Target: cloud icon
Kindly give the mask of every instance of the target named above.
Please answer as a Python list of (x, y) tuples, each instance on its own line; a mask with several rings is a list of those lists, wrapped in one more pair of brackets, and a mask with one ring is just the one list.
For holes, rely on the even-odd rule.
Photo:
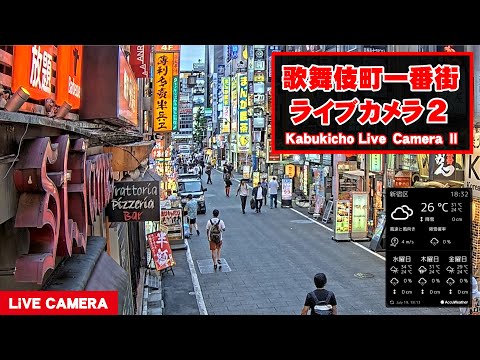
[(411, 216), (413, 215), (413, 210), (406, 205), (401, 205), (403, 206), (398, 207), (392, 212), (391, 217), (392, 219), (397, 220), (406, 220)]

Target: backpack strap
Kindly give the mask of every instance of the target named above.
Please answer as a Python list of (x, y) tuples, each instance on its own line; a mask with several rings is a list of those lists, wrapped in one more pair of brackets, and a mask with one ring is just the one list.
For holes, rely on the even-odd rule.
[(327, 290), (328, 292), (327, 298), (326, 299), (326, 303), (329, 304), (330, 300), (333, 295), (333, 294), (332, 292)]
[(318, 299), (315, 293), (315, 291), (312, 291), (311, 293), (313, 300), (314, 298), (315, 304), (315, 305), (317, 304), (319, 300)]

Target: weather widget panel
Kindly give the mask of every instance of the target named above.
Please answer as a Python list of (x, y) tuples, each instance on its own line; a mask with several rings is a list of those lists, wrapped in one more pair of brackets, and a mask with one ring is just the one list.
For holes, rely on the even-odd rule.
[(387, 214), (386, 229), (386, 305), (390, 307), (450, 307), (469, 306), (471, 291), (471, 203), (472, 197), (470, 188), (388, 188), (386, 195), (386, 210)]

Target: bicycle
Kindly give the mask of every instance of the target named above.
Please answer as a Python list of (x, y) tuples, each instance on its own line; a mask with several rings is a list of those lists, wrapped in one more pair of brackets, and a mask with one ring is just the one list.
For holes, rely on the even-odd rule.
[(310, 201), (308, 197), (300, 190), (296, 190), (294, 193), (294, 199), (293, 199), (296, 206), (302, 208), (306, 208), (310, 206)]

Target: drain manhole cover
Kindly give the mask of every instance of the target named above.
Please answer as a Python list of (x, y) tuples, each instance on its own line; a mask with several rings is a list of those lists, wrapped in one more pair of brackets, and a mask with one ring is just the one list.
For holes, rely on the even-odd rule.
[(374, 276), (373, 274), (369, 273), (364, 273), (360, 272), (353, 275), (358, 278), (373, 278)]
[(301, 224), (308, 224), (313, 222), (310, 220), (306, 220), (300, 219), (298, 220), (291, 220), (290, 222)]

